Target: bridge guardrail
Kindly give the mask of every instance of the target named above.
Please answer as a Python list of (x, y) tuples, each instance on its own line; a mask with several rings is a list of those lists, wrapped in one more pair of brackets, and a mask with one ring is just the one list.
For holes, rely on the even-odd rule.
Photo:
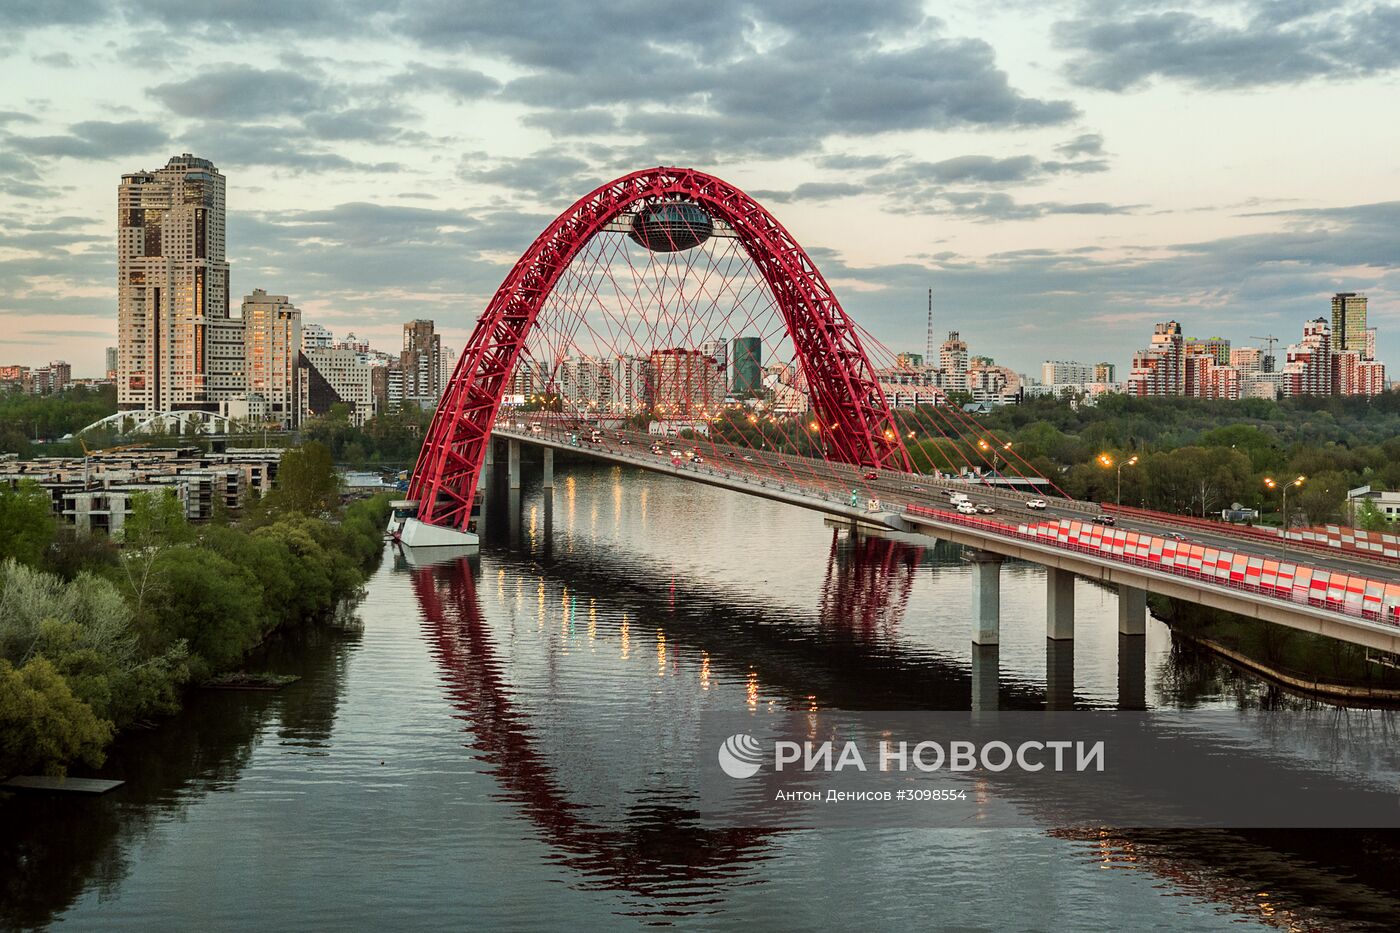
[(1324, 542), (1280, 534), (1247, 525), (1235, 525), (1201, 517), (1176, 515), (1148, 509), (1110, 504), (1103, 504), (1104, 511), (1121, 514), (1146, 520), (1197, 528), (1215, 533), (1256, 539), (1284, 547), (1296, 547), (1303, 550), (1343, 557), (1363, 557), (1374, 562), (1400, 565), (1400, 557), (1393, 557), (1383, 552), (1333, 545)]
[[(1400, 629), (1400, 585), (1288, 562), (1258, 557), (1200, 545), (1183, 544), (1152, 534), (1126, 531), (1065, 518), (1035, 526), (1055, 531), (1054, 535), (1029, 532), (1030, 525), (1014, 527), (1004, 523), (908, 503), (905, 514), (932, 516), (941, 521), (1007, 536), (1200, 581), (1217, 586), (1251, 593), (1274, 601), (1320, 608), (1339, 614)], [(1177, 563), (1177, 556), (1185, 557), (1186, 564)]]

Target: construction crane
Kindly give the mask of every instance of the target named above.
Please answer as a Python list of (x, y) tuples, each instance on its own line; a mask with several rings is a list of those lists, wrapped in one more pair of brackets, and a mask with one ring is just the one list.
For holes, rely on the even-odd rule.
[(1265, 336), (1251, 336), (1249, 339), (1259, 340), (1267, 343), (1267, 351), (1266, 355), (1267, 365), (1263, 365), (1265, 361), (1261, 361), (1261, 368), (1267, 372), (1272, 371), (1276, 362), (1275, 351), (1275, 347), (1280, 339), (1273, 335)]

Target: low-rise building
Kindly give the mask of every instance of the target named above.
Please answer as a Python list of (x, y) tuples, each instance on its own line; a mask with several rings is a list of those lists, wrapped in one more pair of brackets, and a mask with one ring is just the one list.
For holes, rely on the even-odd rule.
[(32, 460), (0, 459), (0, 484), (14, 489), (26, 481), (35, 482), (49, 494), (54, 514), (85, 534), (97, 531), (117, 537), (122, 531), (136, 495), (143, 492), (161, 493), (173, 489), (188, 520), (197, 522), (211, 519), (219, 506), (234, 512), (246, 505), (256, 489), (258, 495), (270, 489), (282, 456), (282, 449), (245, 449), (209, 454), (195, 447), (179, 448), (146, 448), (96, 453), (84, 458), (47, 457)]

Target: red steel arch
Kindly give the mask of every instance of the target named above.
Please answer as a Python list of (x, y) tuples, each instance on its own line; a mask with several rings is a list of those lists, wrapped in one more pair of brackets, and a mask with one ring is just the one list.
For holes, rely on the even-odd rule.
[(810, 257), (770, 213), (740, 189), (716, 177), (692, 169), (660, 167), (638, 171), (609, 182), (580, 199), (547, 227), (516, 263), (475, 325), (421, 447), (408, 495), (418, 502), (418, 519), (434, 524), (465, 528), (489, 437), (508, 381), (540, 311), (556, 283), (585, 243), (624, 211), (665, 201), (690, 200), (730, 226), (772, 291), (805, 376), (830, 460), (876, 468), (911, 470), (910, 462), (871, 364), (854, 327)]

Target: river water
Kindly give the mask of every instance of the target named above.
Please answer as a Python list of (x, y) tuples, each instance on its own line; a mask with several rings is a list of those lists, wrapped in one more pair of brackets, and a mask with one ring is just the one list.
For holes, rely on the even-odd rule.
[[(563, 470), (551, 505), (527, 482), (514, 535), (500, 502), (480, 557), (415, 570), (389, 550), (351, 621), (275, 643), (258, 666), (302, 675), (282, 692), (194, 692), (186, 713), (120, 741), (101, 773), (128, 783), (100, 800), (16, 798), (0, 809), (0, 926), (78, 929), (449, 928), (816, 927), (1036, 930), (1385, 929), (1400, 913), (1399, 846), (1386, 834), (1142, 832), (1087, 838), (1044, 830), (933, 830), (717, 831), (696, 819), (693, 787), (658, 763), (683, 750), (702, 711), (806, 709), (968, 709), (972, 689), (968, 571), (955, 547), (847, 536), (808, 512), (662, 476), (600, 466)], [(1084, 581), (1077, 583), (1073, 679), (1048, 696), (1043, 572), (1025, 564), (1003, 569), (999, 701), (1003, 708), (1153, 706), (1232, 707), (1293, 701), (1211, 659), (1174, 647), (1164, 625), (1149, 621), (1144, 678), (1120, 675), (1115, 594)]]

